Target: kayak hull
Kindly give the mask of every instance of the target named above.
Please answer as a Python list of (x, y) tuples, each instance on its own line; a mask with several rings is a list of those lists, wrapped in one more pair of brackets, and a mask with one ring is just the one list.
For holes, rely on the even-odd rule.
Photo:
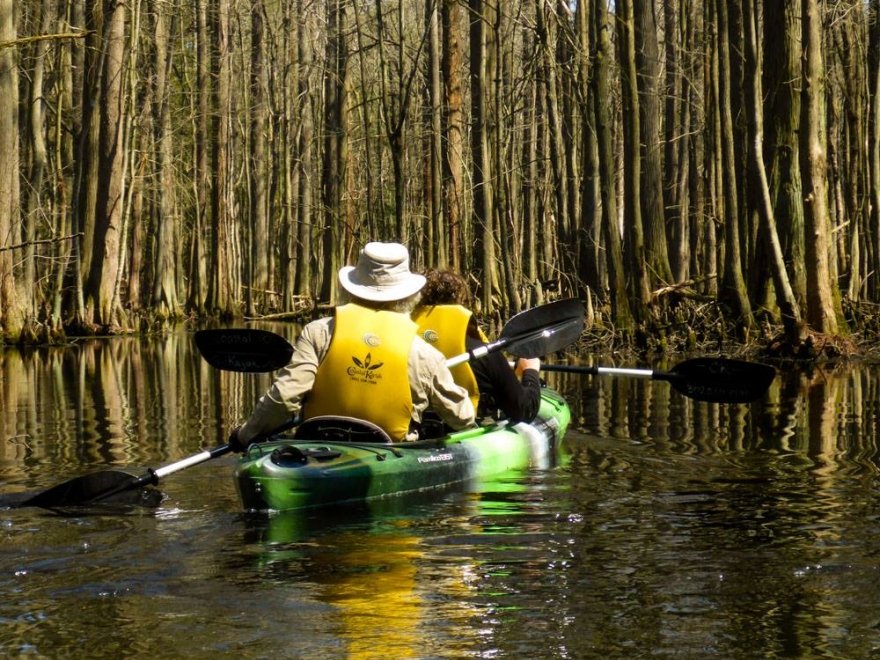
[(280, 439), (251, 446), (236, 467), (236, 481), (243, 506), (246, 510), (279, 511), (341, 505), (440, 489), (454, 484), (484, 479), (511, 470), (519, 470), (546, 465), (566, 431), (570, 420), (570, 409), (562, 397), (554, 391), (544, 387), (538, 416), (532, 423), (511, 425), (501, 422), (453, 433), (438, 439), (409, 443), (354, 442), (299, 439)]

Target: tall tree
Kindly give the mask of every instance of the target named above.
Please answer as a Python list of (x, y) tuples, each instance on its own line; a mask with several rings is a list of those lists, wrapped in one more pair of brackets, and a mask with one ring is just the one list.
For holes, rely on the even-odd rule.
[(744, 107), (747, 117), (749, 141), (748, 147), (749, 185), (757, 189), (757, 212), (760, 218), (760, 233), (766, 242), (770, 258), (770, 271), (786, 335), (793, 345), (798, 345), (803, 338), (803, 328), (800, 307), (794, 295), (787, 272), (776, 223), (763, 153), (763, 111), (761, 101), (763, 97), (760, 77), (756, 0), (742, 0), (745, 37), (745, 52)]
[(645, 250), (649, 270), (660, 283), (671, 283), (673, 278), (669, 257), (666, 235), (666, 210), (663, 197), (663, 140), (662, 127), (663, 105), (660, 94), (661, 68), (660, 52), (657, 38), (658, 26), (654, 0), (633, 0), (632, 4), (635, 32), (636, 77), (637, 81), (641, 155), (641, 192), (639, 200), (645, 236)]
[(763, 27), (765, 60), (773, 65), (763, 67), (766, 112), (765, 155), (769, 164), (769, 181), (774, 216), (777, 221), (780, 240), (793, 292), (798, 304), (803, 307), (806, 303), (805, 241), (798, 138), (800, 119), (801, 36), (800, 10), (795, 3), (765, 3)]
[(232, 57), (230, 7), (229, 0), (217, 0), (212, 18), (213, 44), (211, 66), (215, 85), (213, 93), (212, 158), (213, 185), (211, 199), (211, 246), (207, 310), (224, 318), (235, 314), (234, 295), (238, 278), (232, 247), (235, 236), (233, 230), (233, 210), (230, 203), (232, 198), (230, 153), (232, 138), (231, 124), (232, 120), (231, 110)]
[(259, 300), (261, 309), (266, 307), (270, 266), (268, 199), (272, 171), (267, 158), (268, 82), (265, 61), (265, 11), (262, 0), (254, 0), (251, 4), (251, 52), (250, 107), (251, 118), (250, 133), (250, 156), (249, 177), (250, 195), (249, 224), (250, 250), (249, 269), (246, 293), (246, 306), (249, 316), (254, 316), (256, 312), (255, 300)]
[(726, 0), (716, 0), (716, 18), (718, 23), (719, 69), (718, 79), (719, 91), (720, 137), (721, 146), (719, 170), (723, 192), (725, 247), (724, 272), (721, 295), (730, 307), (737, 322), (746, 330), (750, 329), (754, 322), (743, 274), (741, 242), (739, 189), (737, 185), (734, 125), (731, 102), (733, 81), (731, 70), (728, 19), (728, 5)]
[(842, 314), (839, 307), (839, 298), (835, 299), (829, 261), (831, 245), (828, 212), (828, 190), (826, 149), (823, 133), (823, 123), (825, 84), (822, 57), (823, 34), (820, 0), (802, 0), (801, 6), (803, 30), (803, 80), (801, 97), (800, 164), (804, 188), (805, 212), (807, 307), (806, 320), (812, 328), (822, 333), (835, 334), (839, 333)]
[(868, 141), (869, 159), (869, 196), (871, 209), (869, 222), (873, 263), (872, 273), (869, 279), (869, 292), (875, 300), (880, 296), (880, 247), (880, 0), (871, 0), (868, 14), (870, 23), (869, 34), (868, 64), (869, 80), (869, 101), (868, 118), (869, 136)]
[(443, 87), (442, 165), (443, 169), (443, 205), (445, 224), (449, 233), (449, 250), (451, 265), (457, 271), (461, 270), (461, 255), (463, 246), (461, 240), (464, 218), (463, 152), (464, 144), (463, 118), (461, 21), (461, 5), (459, 0), (441, 0), (442, 19), (441, 76)]
[(480, 272), (480, 299), (484, 313), (491, 314), (494, 309), (492, 297), (497, 287), (497, 280), (494, 235), (495, 231), (494, 181), (488, 131), (496, 119), (491, 113), (490, 94), (496, 66), (493, 27), (495, 23), (495, 12), (501, 9), (480, 0), (469, 0), (470, 20), (471, 113), (474, 122), (471, 132), (471, 146), (473, 162), (472, 183), (474, 194), (475, 242), (475, 264)]
[(337, 284), (336, 273), (343, 260), (343, 235), (346, 219), (344, 207), (344, 188), (348, 155), (348, 119), (347, 96), (348, 53), (345, 31), (345, 3), (341, 0), (327, 0), (327, 30), (326, 57), (323, 82), (324, 136), (322, 191), (324, 214), (322, 232), (323, 259), (325, 264), (320, 293), (321, 300), (332, 301), (336, 298)]
[(151, 303), (161, 316), (176, 316), (180, 314), (178, 295), (179, 243), (179, 229), (177, 225), (176, 188), (174, 178), (174, 152), (175, 148), (170, 105), (169, 77), (172, 70), (172, 52), (169, 46), (169, 18), (174, 14), (168, 12), (170, 3), (153, 0), (153, 8), (155, 56), (154, 106), (153, 110), (159, 186), (155, 248), (153, 263)]
[(643, 324), (647, 319), (651, 297), (641, 204), (641, 135), (639, 102), (635, 29), (632, 0), (621, 0), (618, 6), (617, 24), (618, 56), (620, 63), (621, 87), (623, 106), (622, 130), (623, 134), (623, 197), (626, 202), (623, 209), (625, 254), (627, 259), (627, 271), (631, 282), (629, 288), (633, 295), (633, 314), (636, 321)]
[(86, 321), (105, 329), (122, 322), (117, 295), (121, 265), (120, 252), (122, 243), (124, 170), (126, 157), (124, 141), (125, 108), (124, 69), (125, 65), (127, 4), (122, 0), (104, 0), (103, 62), (101, 76), (98, 185), (97, 189), (93, 255), (88, 279), (85, 287)]
[(20, 221), (19, 163), (19, 139), (17, 91), (18, 85), (16, 49), (8, 45), (15, 42), (17, 35), (14, 0), (0, 0), (0, 153), (4, 154), (0, 161), (0, 327), (10, 339), (17, 340), (22, 330), (24, 313), (16, 290), (14, 267), (15, 258), (11, 247), (17, 243), (17, 226)]
[(612, 36), (613, 29), (605, 2), (592, 2), (590, 6), (596, 52), (594, 58), (591, 97), (595, 119), (601, 197), (601, 220), (602, 234), (606, 248), (606, 259), (609, 276), (609, 293), (616, 326), (624, 332), (631, 332), (633, 323), (620, 235), (618, 228), (617, 172), (613, 135), (613, 95), (611, 91), (611, 70), (614, 60)]

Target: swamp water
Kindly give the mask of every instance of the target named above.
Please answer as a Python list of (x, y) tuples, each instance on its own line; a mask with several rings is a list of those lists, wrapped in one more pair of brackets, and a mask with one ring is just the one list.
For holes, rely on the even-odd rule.
[[(548, 373), (544, 378), (571, 402), (575, 419), (553, 468), (503, 476), (487, 484), (351, 510), (265, 517), (242, 514), (231, 477), (233, 457), (224, 457), (169, 476), (159, 485), (165, 497), (158, 508), (66, 514), (27, 508), (0, 508), (0, 654), (6, 657), (115, 658), (147, 654), (153, 657), (403, 658), (782, 657), (870, 658), (880, 653), (880, 465), (877, 432), (880, 403), (880, 366), (858, 364), (833, 372), (781, 373), (764, 399), (749, 405), (701, 404), (685, 398), (664, 383)], [(217, 373), (201, 360), (188, 333), (159, 338), (111, 338), (28, 352), (0, 351), (0, 496), (40, 490), (80, 475), (113, 467), (139, 474), (220, 443), (270, 383), (269, 376)]]

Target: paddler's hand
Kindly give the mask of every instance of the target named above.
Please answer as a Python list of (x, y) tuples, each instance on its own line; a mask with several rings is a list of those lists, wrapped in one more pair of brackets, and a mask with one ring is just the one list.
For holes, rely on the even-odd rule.
[(536, 371), (540, 371), (540, 366), (541, 362), (539, 358), (518, 358), (515, 367), (516, 376), (521, 379), (525, 370), (532, 369)]
[(244, 453), (246, 450), (249, 443), (245, 444), (239, 438), (239, 433), (241, 429), (241, 426), (234, 428), (230, 435), (228, 441), (228, 443), (232, 450), (237, 453)]

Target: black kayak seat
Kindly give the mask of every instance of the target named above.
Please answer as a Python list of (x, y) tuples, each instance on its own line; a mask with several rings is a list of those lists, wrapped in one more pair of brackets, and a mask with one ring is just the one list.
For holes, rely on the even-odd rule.
[(365, 420), (342, 416), (327, 416), (313, 417), (303, 422), (298, 426), (294, 436), (295, 440), (312, 440), (332, 442), (349, 442), (392, 443), (392, 440), (386, 431), (379, 426)]

